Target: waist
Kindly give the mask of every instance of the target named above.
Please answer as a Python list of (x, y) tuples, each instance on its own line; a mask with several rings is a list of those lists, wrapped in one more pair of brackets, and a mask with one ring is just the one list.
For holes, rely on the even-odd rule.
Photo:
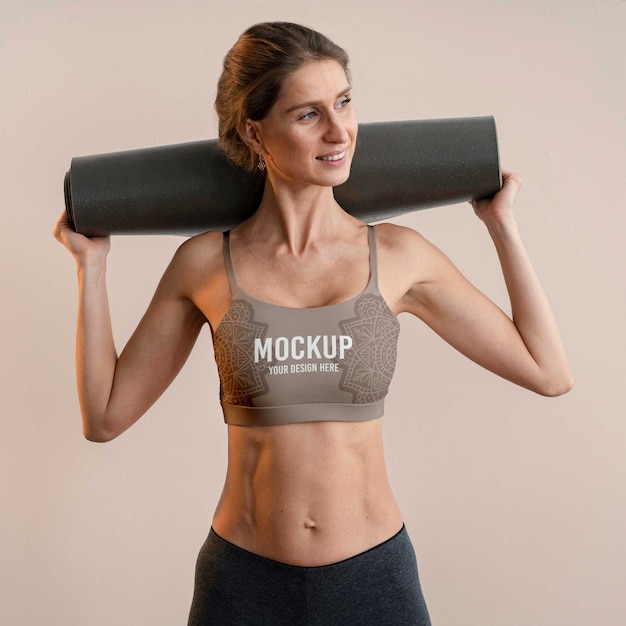
[(349, 423), (332, 422), (295, 424), (262, 428), (229, 428), (229, 462), (226, 482), (213, 522), (216, 532), (229, 541), (258, 555), (294, 565), (320, 565), (341, 560), (368, 549), (386, 539), (401, 526), (402, 519), (388, 483), (384, 461), (380, 419), (369, 422)]
[(348, 564), (356, 564), (361, 561), (370, 556), (375, 556), (373, 552), (380, 552), (392, 550), (399, 544), (408, 545), (411, 552), (413, 550), (404, 522), (400, 529), (389, 537), (365, 550), (338, 561), (331, 562), (316, 566), (312, 566), (294, 565), (269, 558), (261, 556), (233, 543), (222, 537), (211, 527), (209, 535), (209, 541), (215, 544), (221, 544), (221, 552), (228, 551), (237, 551), (252, 560), (262, 560), (271, 566), (276, 566), (282, 569), (304, 570), (308, 571), (322, 568), (325, 569)]
[(370, 510), (357, 508), (337, 514), (332, 511), (301, 511), (297, 514), (276, 508), (275, 519), (258, 520), (252, 523), (243, 514), (229, 515), (228, 507), (218, 507), (212, 525), (216, 532), (224, 539), (241, 548), (264, 558), (290, 565), (302, 567), (317, 567), (339, 562), (364, 552), (381, 543), (394, 534), (402, 524), (402, 517), (394, 500), (390, 498), (388, 503), (381, 505), (373, 514)]

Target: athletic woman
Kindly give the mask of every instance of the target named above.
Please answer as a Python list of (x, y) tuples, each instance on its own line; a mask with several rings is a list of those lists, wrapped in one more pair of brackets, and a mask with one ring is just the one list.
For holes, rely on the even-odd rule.
[(234, 163), (265, 177), (264, 195), (254, 215), (227, 233), (209, 232), (184, 241), (169, 265), (141, 322), (118, 358), (113, 340), (104, 278), (109, 239), (81, 237), (62, 216), (54, 232), (77, 261), (80, 290), (77, 375), (84, 434), (90, 440), (104, 442), (120, 435), (146, 412), (180, 371), (204, 323), (211, 327), (221, 387), (221, 401), (230, 439), (226, 481), (208, 537), (198, 557), (190, 625), (307, 624), (430, 624), (420, 586), (415, 556), (386, 475), (381, 434), (384, 398), (394, 370), (399, 313), (414, 314), (463, 354), (494, 373), (543, 395), (559, 395), (571, 389), (572, 378), (553, 314), (523, 246), (512, 211), (521, 178), (505, 171), (502, 189), (493, 198), (472, 203), (495, 244), (510, 297), (512, 319), (471, 285), (442, 253), (413, 230), (386, 223), (371, 228), (342, 210), (333, 197), (333, 187), (347, 181), (357, 139), (357, 125), (346, 52), (318, 33), (292, 23), (257, 24), (242, 35), (226, 57), (216, 99), (221, 147)]

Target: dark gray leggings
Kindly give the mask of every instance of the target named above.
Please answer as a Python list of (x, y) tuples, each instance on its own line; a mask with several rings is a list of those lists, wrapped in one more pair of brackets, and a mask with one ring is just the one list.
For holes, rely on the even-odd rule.
[(368, 626), (430, 626), (430, 620), (421, 590), (414, 551), (404, 526), (395, 536), (370, 550), (334, 564), (316, 567), (303, 567), (288, 565), (256, 555), (234, 545), (218, 536), (212, 529), (198, 556), (195, 587), (188, 626)]

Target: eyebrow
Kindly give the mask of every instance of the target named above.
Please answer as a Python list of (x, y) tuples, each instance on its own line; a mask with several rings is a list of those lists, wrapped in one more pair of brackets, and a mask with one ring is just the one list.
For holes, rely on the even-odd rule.
[[(318, 106), (322, 102), (318, 101), (309, 101), (292, 106), (287, 109), (284, 113), (289, 113), (302, 108), (306, 108)], [(340, 92), (336, 97), (336, 99), (340, 98), (348, 93), (352, 90), (352, 86), (348, 85), (345, 89)]]

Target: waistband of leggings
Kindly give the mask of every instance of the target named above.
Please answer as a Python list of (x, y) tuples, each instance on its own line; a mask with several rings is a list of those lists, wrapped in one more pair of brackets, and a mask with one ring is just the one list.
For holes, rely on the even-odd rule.
[(377, 551), (387, 548), (404, 537), (408, 538), (405, 524), (403, 524), (399, 531), (384, 541), (364, 551), (352, 556), (338, 561), (323, 565), (315, 566), (301, 566), (289, 564), (259, 555), (235, 544), (222, 537), (211, 526), (209, 536), (212, 536), (225, 547), (247, 555), (251, 558), (261, 560), (285, 568), (292, 568), (295, 570), (316, 570), (348, 564), (352, 561), (356, 561), (367, 555), (371, 555)]

